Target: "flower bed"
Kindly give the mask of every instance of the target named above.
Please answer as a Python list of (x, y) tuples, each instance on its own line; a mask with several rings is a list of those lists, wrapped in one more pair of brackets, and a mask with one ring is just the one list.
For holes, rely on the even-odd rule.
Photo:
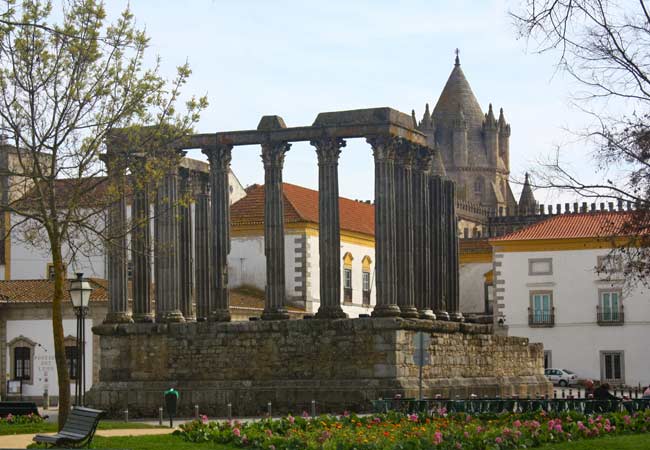
[(548, 443), (587, 439), (601, 436), (648, 432), (650, 428), (650, 410), (632, 414), (616, 413), (588, 416), (577, 413), (569, 413), (553, 416), (543, 413), (487, 415), (475, 417), (464, 414), (447, 415), (443, 410), (433, 415), (407, 415), (393, 413), (360, 417), (355, 415), (333, 416), (323, 416), (313, 419), (289, 416), (278, 420), (266, 420), (244, 423), (236, 421), (218, 422), (210, 421), (204, 416), (202, 421), (196, 421), (183, 425), (177, 433), (187, 441), (196, 442), (210, 441), (240, 448), (279, 450), (321, 449), (325, 450), (452, 449), (508, 449), (536, 447)]
[(15, 415), (9, 414), (4, 417), (0, 417), (0, 425), (14, 425), (29, 424), (40, 423), (45, 420), (40, 416), (31, 413), (27, 415)]

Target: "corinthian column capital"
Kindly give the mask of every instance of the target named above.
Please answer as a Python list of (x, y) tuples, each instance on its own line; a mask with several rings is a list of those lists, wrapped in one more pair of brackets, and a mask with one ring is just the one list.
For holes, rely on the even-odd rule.
[(310, 141), (310, 144), (314, 146), (316, 149), (319, 165), (327, 165), (338, 164), (339, 156), (342, 148), (346, 146), (346, 141), (340, 138), (332, 137), (328, 137)]
[(261, 156), (265, 168), (272, 167), (282, 168), (283, 166), (285, 154), (291, 148), (291, 144), (284, 142), (269, 142), (261, 144), (262, 151)]
[(379, 135), (375, 136), (367, 137), (366, 140), (371, 146), (375, 160), (379, 161), (390, 160), (394, 160), (396, 155), (396, 147), (398, 142), (398, 138), (388, 135)]
[(217, 144), (216, 146), (209, 148), (205, 148), (201, 150), (208, 158), (210, 165), (213, 170), (228, 170), (231, 162), (233, 145), (227, 144)]

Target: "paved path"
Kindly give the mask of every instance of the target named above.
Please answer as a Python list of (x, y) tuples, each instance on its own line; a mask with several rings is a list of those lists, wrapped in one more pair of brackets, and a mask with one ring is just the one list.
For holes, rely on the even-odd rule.
[[(101, 430), (97, 431), (96, 435), (107, 437), (112, 436), (130, 436), (153, 435), (167, 434), (171, 433), (174, 429), (164, 428), (149, 428), (147, 429), (123, 429)], [(13, 448), (25, 448), (32, 443), (33, 434), (22, 434), (18, 435), (12, 435), (0, 436), (0, 449)], [(52, 433), (43, 433), (46, 434), (54, 434)]]

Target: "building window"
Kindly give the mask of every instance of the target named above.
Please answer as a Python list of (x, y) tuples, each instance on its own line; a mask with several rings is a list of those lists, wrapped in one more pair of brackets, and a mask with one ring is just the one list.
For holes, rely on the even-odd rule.
[(352, 269), (348, 268), (344, 268), (344, 302), (352, 302)]
[(55, 277), (54, 266), (52, 263), (48, 263), (47, 266), (47, 271), (46, 275), (48, 280), (54, 280)]
[(69, 375), (71, 380), (77, 380), (78, 378), (77, 368), (78, 360), (78, 348), (75, 346), (66, 346), (65, 349), (66, 360), (68, 365), (68, 369)]
[(363, 293), (363, 305), (370, 305), (370, 272), (364, 271), (363, 273), (362, 271)]
[(479, 177), (474, 182), (474, 193), (477, 195), (481, 195), (483, 191), (483, 179)]
[(544, 369), (548, 369), (552, 367), (552, 354), (551, 350), (545, 350), (544, 353)]
[(597, 309), (597, 320), (600, 325), (622, 324), (624, 321), (624, 316), (623, 307), (621, 299), (621, 290), (616, 289), (614, 290), (611, 289), (607, 290), (599, 290), (599, 303)]
[(552, 258), (534, 258), (528, 260), (528, 268), (529, 276), (544, 275), (553, 275)]
[(600, 351), (601, 369), (601, 381), (616, 384), (624, 384), (624, 351)]
[(529, 325), (539, 327), (550, 327), (554, 326), (554, 308), (552, 304), (552, 291), (534, 291), (530, 293), (529, 320)]
[(14, 347), (14, 375), (13, 379), (16, 380), (28, 381), (31, 380), (32, 368), (31, 352), (31, 348), (27, 347)]
[(623, 270), (623, 266), (622, 259), (620, 255), (603, 255), (597, 257), (597, 264), (595, 269), (598, 275), (602, 278), (607, 278), (617, 274), (621, 274)]

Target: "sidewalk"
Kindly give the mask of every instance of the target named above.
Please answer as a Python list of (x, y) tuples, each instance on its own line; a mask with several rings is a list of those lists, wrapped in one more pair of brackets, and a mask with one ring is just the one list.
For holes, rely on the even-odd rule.
[[(151, 428), (149, 429), (125, 429), (103, 430), (97, 430), (96, 435), (105, 437), (118, 436), (132, 436), (153, 435), (168, 434), (174, 431), (174, 429), (164, 428), (166, 429), (156, 428)], [(35, 434), (22, 434), (20, 435), (12, 435), (0, 436), (0, 449), (11, 448), (25, 448), (32, 443), (32, 439)], [(52, 433), (43, 433), (46, 434), (54, 434)]]

